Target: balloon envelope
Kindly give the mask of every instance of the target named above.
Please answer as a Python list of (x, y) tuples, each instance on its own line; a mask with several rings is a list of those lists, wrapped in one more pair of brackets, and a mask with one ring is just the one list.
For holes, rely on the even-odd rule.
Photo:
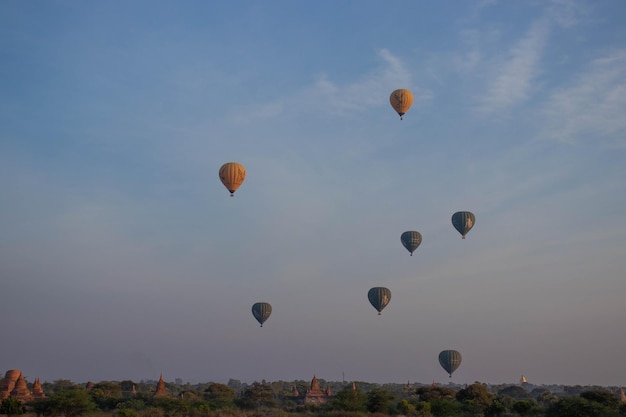
[(413, 252), (418, 248), (422, 241), (422, 237), (420, 233), (416, 231), (407, 231), (401, 234), (401, 241), (404, 247), (409, 251), (412, 257)]
[(236, 162), (229, 162), (222, 165), (219, 171), (219, 177), (224, 185), (230, 192), (232, 197), (234, 193), (244, 181), (246, 177), (246, 171), (244, 166)]
[(411, 106), (413, 102), (413, 96), (410, 90), (404, 89), (397, 89), (392, 92), (390, 96), (390, 103), (394, 110), (399, 114), (401, 119)]
[(373, 287), (368, 292), (368, 298), (373, 307), (377, 310), (380, 316), (382, 310), (387, 306), (389, 302), (391, 297), (391, 293), (389, 289), (382, 287)]
[(260, 323), (261, 327), (263, 327), (263, 323), (268, 319), (272, 312), (272, 308), (270, 304), (265, 302), (259, 302), (252, 305), (252, 313), (256, 320)]
[(439, 353), (439, 363), (447, 373), (448, 371), (450, 378), (453, 372), (460, 366), (461, 362), (461, 355), (459, 351), (453, 350), (445, 350)]
[(465, 239), (465, 235), (471, 230), (475, 223), (475, 215), (468, 211), (460, 211), (452, 214), (452, 223), (456, 230), (462, 235), (462, 239)]

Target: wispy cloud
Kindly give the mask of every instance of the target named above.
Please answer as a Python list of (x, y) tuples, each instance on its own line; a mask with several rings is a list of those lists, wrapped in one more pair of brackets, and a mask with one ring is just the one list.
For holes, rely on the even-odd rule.
[(567, 28), (574, 26), (580, 23), (581, 19), (588, 14), (587, 6), (584, 4), (576, 0), (552, 0), (548, 10), (548, 15), (560, 26)]
[(461, 30), (460, 36), (463, 46), (462, 52), (452, 57), (452, 61), (456, 69), (462, 73), (470, 73), (476, 70), (483, 57), (483, 53), (481, 51), (480, 39), (481, 35), (480, 31), (473, 29)]
[(413, 93), (416, 104), (425, 102), (432, 97), (431, 92), (412, 83), (411, 72), (401, 59), (386, 49), (381, 49), (378, 54), (382, 62), (381, 67), (363, 76), (352, 83), (342, 86), (334, 83), (325, 75), (320, 77), (313, 88), (306, 93), (326, 101), (333, 112), (342, 112), (375, 107), (381, 105), (381, 97), (386, 97), (394, 88), (409, 88)]
[(586, 70), (574, 79), (570, 85), (554, 92), (549, 98), (546, 104), (542, 109), (542, 115), (545, 120), (545, 127), (541, 136), (567, 143), (575, 143), (585, 140), (598, 140), (610, 147), (626, 148), (626, 86), (626, 50), (622, 49), (608, 54), (591, 62)]
[(429, 90), (414, 84), (412, 80), (412, 73), (401, 59), (385, 48), (378, 51), (381, 64), (352, 82), (345, 84), (338, 83), (332, 80), (332, 74), (320, 74), (311, 85), (305, 87), (289, 96), (284, 97), (277, 101), (263, 104), (254, 109), (244, 110), (245, 117), (235, 116), (236, 123), (249, 123), (253, 120), (262, 120), (281, 117), (284, 112), (297, 106), (301, 112), (310, 111), (341, 114), (378, 107), (388, 102), (380, 97), (387, 98), (392, 90), (398, 88), (410, 88), (414, 95), (414, 106), (432, 99), (432, 94)]
[(489, 114), (499, 111), (506, 110), (528, 99), (533, 82), (537, 77), (539, 73), (540, 58), (546, 43), (549, 31), (549, 24), (547, 19), (539, 19), (533, 23), (526, 35), (514, 46), (508, 51), (507, 56), (495, 67), (492, 77), (493, 81), (487, 88), (487, 93), (481, 100), (478, 110), (482, 113)]

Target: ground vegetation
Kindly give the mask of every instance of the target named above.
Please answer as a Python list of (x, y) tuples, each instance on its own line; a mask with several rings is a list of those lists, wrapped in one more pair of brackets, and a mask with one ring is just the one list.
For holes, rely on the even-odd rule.
[(3, 399), (0, 405), (0, 413), (9, 417), (20, 415), (27, 417), (387, 417), (588, 417), (615, 417), (626, 416), (626, 401), (621, 401), (616, 389), (593, 387), (555, 390), (521, 387), (516, 385), (493, 387), (478, 382), (464, 386), (421, 385), (346, 383), (322, 382), (333, 390), (333, 396), (324, 404), (305, 404), (293, 393), (307, 390), (306, 381), (255, 382), (249, 385), (232, 379), (228, 384), (212, 383), (200, 384), (166, 383), (167, 396), (155, 396), (156, 385), (155, 381), (102, 381), (95, 384), (76, 384), (65, 379), (52, 383), (42, 384), (47, 398), (22, 402), (14, 398)]

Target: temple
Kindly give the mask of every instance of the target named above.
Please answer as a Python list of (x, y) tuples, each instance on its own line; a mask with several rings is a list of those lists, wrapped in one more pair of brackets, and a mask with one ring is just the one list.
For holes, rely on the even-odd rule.
[(309, 388), (305, 393), (300, 393), (295, 386), (292, 390), (292, 392), (298, 403), (303, 404), (308, 404), (321, 405), (327, 403), (331, 399), (333, 395), (332, 391), (328, 385), (323, 391), (315, 374)]
[(36, 378), (33, 384), (32, 391), (32, 395), (33, 399), (43, 399), (47, 397), (43, 391), (39, 378)]
[(28, 389), (27, 383), (21, 371), (17, 370), (8, 370), (6, 373), (4, 378), (0, 379), (0, 400), (8, 398), (15, 398), (22, 401), (29, 401), (29, 400), (46, 398), (38, 378), (34, 382), (32, 391)]
[(166, 388), (166, 385), (163, 379), (161, 374), (160, 378), (157, 384), (156, 391), (153, 396), (153, 398), (166, 398), (170, 396)]

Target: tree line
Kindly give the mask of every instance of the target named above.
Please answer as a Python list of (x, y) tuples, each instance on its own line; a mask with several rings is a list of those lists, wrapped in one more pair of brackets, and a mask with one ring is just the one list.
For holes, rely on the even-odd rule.
[(626, 416), (626, 402), (622, 402), (612, 391), (605, 389), (574, 390), (573, 395), (556, 395), (545, 389), (534, 389), (532, 393), (517, 385), (503, 387), (494, 392), (484, 384), (477, 382), (458, 389), (435, 385), (415, 387), (396, 385), (382, 385), (365, 383), (352, 385), (343, 384), (324, 405), (303, 404), (291, 393), (294, 387), (305, 393), (308, 386), (303, 380), (290, 383), (255, 382), (249, 385), (230, 380), (229, 384), (212, 383), (202, 384), (166, 384), (169, 397), (154, 398), (155, 385), (150, 383), (117, 382), (103, 381), (92, 385), (89, 389), (66, 380), (60, 380), (53, 383), (41, 384), (47, 398), (23, 402), (15, 398), (5, 398), (0, 404), (0, 413), (12, 417), (28, 414), (39, 417), (79, 417), (83, 416), (140, 417), (372, 417), (394, 416), (419, 417), (519, 417), (532, 416), (561, 417), (609, 417)]

